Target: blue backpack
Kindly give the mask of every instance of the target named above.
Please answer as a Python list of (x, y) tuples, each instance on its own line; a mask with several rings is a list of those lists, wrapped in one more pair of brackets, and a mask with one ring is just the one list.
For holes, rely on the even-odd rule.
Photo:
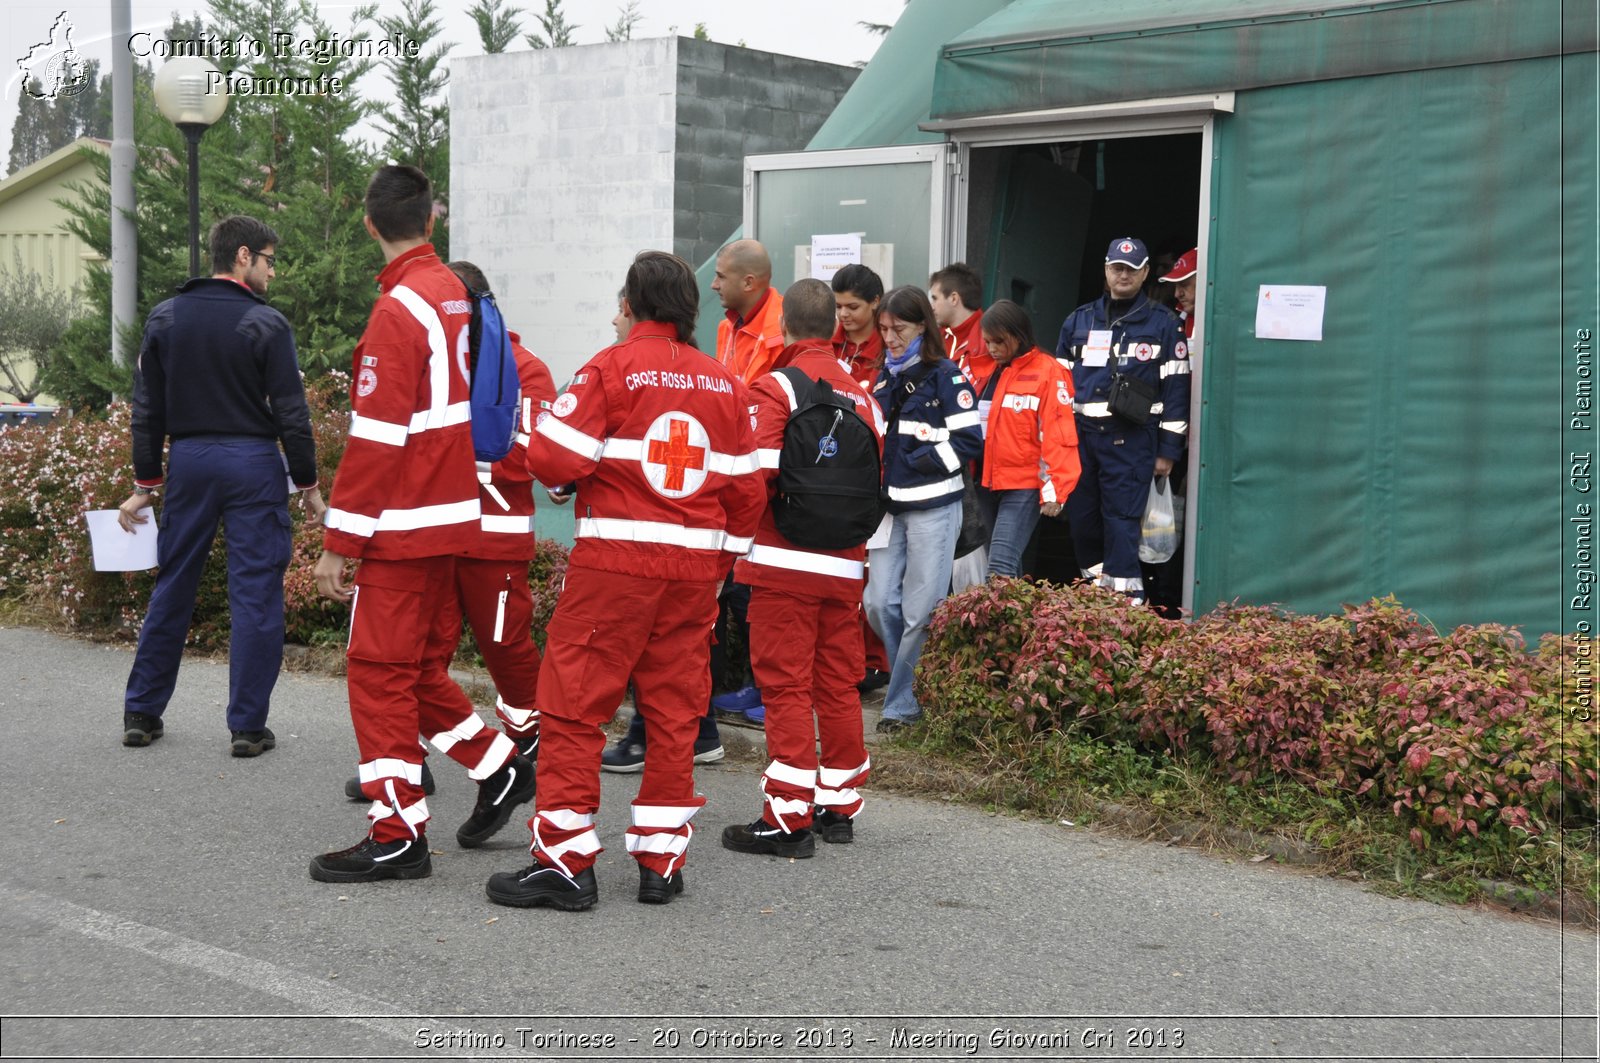
[(473, 305), (469, 330), (471, 427), (476, 460), (483, 463), (499, 462), (508, 454), (514, 441), (521, 404), (520, 381), (509, 333), (491, 292), (468, 292)]

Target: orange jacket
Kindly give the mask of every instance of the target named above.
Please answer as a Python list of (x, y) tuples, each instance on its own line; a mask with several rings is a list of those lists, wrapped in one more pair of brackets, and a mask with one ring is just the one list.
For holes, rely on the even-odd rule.
[(752, 312), (751, 318), (736, 328), (731, 313), (718, 323), (717, 342), (717, 359), (747, 386), (771, 369), (784, 348), (781, 320), (782, 295), (770, 287), (767, 294)]
[(1071, 378), (1058, 360), (1036, 347), (1000, 369), (990, 400), (979, 403), (986, 413), (983, 485), (992, 490), (1039, 488), (1041, 503), (1065, 502), (1080, 476)]
[(996, 367), (994, 360), (988, 353), (981, 331), (982, 309), (974, 311), (963, 323), (955, 327), (942, 330), (948, 357), (959, 365), (977, 393), (982, 394)]

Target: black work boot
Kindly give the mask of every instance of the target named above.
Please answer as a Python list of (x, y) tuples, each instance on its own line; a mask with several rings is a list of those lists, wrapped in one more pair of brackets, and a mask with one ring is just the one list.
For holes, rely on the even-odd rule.
[(425, 836), (419, 833), (418, 837), (378, 843), (369, 836), (356, 845), (344, 850), (324, 854), (311, 860), (310, 876), (317, 881), (341, 883), (367, 882), (391, 879), (420, 879), (431, 875), (431, 858)]
[(764, 819), (759, 819), (748, 825), (732, 825), (725, 828), (721, 839), (723, 847), (732, 851), (755, 854), (768, 854), (796, 858), (808, 858), (814, 856), (815, 842), (811, 829), (805, 828), (786, 833), (779, 828), (766, 823)]
[(680, 867), (669, 876), (663, 876), (640, 863), (639, 868), (639, 885), (637, 898), (640, 903), (653, 904), (667, 904), (677, 895), (684, 891), (684, 876)]
[(495, 904), (516, 907), (552, 907), (568, 911), (580, 911), (593, 907), (597, 900), (597, 885), (592, 867), (584, 869), (574, 876), (568, 876), (559, 869), (536, 862), (521, 871), (496, 873), (488, 879), (485, 889), (487, 897)]
[(138, 712), (124, 712), (124, 730), (122, 745), (133, 747), (147, 746), (164, 735), (164, 728), (160, 717)]
[(534, 765), (524, 757), (516, 755), (494, 774), (479, 783), (479, 795), (473, 812), (457, 831), (457, 842), (464, 848), (477, 848), (501, 829), (508, 821), (514, 808), (532, 800), (536, 788)]
[[(426, 796), (433, 796), (436, 791), (436, 783), (428, 763), (425, 759), (421, 765), (421, 788)], [(361, 790), (361, 782), (359, 776), (348, 778), (344, 788), (345, 795), (351, 800), (358, 801), (366, 799)]]

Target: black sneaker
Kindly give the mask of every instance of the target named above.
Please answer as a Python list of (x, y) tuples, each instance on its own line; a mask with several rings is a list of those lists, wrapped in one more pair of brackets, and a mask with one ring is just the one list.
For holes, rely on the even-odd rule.
[(814, 855), (815, 841), (811, 830), (806, 828), (786, 833), (760, 819), (748, 825), (732, 825), (725, 828), (721, 840), (723, 847), (732, 851), (755, 854), (768, 854), (796, 858), (809, 858)]
[(496, 873), (488, 879), (485, 889), (488, 899), (497, 904), (515, 907), (552, 907), (568, 911), (580, 911), (594, 907), (598, 897), (595, 877), (592, 867), (584, 869), (575, 876), (569, 877), (557, 868), (535, 863), (521, 871)]
[(258, 730), (248, 731), (231, 731), (231, 753), (232, 757), (254, 757), (275, 748), (276, 743), (274, 734), (269, 727)]
[(875, 731), (880, 734), (892, 734), (909, 728), (918, 721), (887, 717), (881, 717), (875, 727)]
[(634, 773), (641, 772), (644, 764), (645, 754), (644, 745), (625, 736), (613, 746), (604, 752), (601, 759), (601, 770), (613, 773)]
[(889, 672), (873, 668), (868, 668), (864, 676), (857, 684), (857, 688), (860, 693), (867, 693), (881, 689), (887, 686), (891, 677)]
[(675, 895), (683, 893), (684, 889), (683, 871), (679, 869), (669, 876), (662, 876), (640, 863), (639, 872), (638, 902), (659, 905), (669, 903)]
[(853, 820), (849, 816), (826, 809), (818, 809), (813, 816), (812, 830), (826, 843), (837, 844), (844, 844), (853, 842)]
[(131, 747), (147, 746), (164, 734), (164, 728), (160, 717), (138, 712), (124, 712), (124, 732), (121, 744)]
[(719, 762), (725, 758), (725, 750), (719, 736), (714, 736), (707, 738), (697, 739), (694, 745), (693, 762), (699, 764), (705, 764)]
[(505, 825), (515, 807), (530, 802), (535, 794), (536, 783), (533, 763), (517, 754), (496, 773), (479, 783), (479, 795), (473, 812), (458, 830), (456, 836), (458, 843), (464, 848), (476, 848), (491, 837)]
[[(421, 788), (426, 796), (433, 796), (436, 791), (436, 784), (428, 763), (425, 759), (421, 765)], [(344, 788), (344, 793), (350, 800), (357, 801), (366, 800), (361, 791), (361, 784), (359, 776), (348, 778)]]
[(381, 843), (368, 837), (353, 847), (313, 858), (310, 865), (310, 875), (314, 880), (341, 883), (378, 881), (388, 879), (420, 879), (431, 875), (431, 855), (424, 835), (414, 838)]

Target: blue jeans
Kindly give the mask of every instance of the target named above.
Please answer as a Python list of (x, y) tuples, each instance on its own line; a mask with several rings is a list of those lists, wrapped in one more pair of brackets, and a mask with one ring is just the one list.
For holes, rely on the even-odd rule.
[(987, 516), (991, 529), (987, 575), (1015, 577), (1019, 575), (1022, 558), (1040, 518), (1040, 491), (1036, 488), (982, 491), (979, 497), (987, 512)]
[(866, 586), (864, 605), (869, 622), (882, 641), (892, 669), (883, 710), (884, 718), (909, 721), (922, 715), (912, 690), (913, 674), (925, 641), (932, 612), (947, 595), (950, 584), (953, 554), (962, 519), (962, 506), (959, 499), (941, 507), (894, 514), (889, 546), (868, 552), (872, 575)]
[(157, 549), (159, 569), (126, 690), (124, 710), (161, 717), (174, 690), (201, 578), (219, 523), (223, 525), (226, 540), (230, 618), (230, 685), (227, 721), (230, 731), (254, 731), (265, 727), (270, 699), (281, 666), (285, 629), (283, 580), (292, 549), (285, 466), (275, 439), (230, 436), (202, 436), (176, 440), (171, 444), (164, 504), (160, 510)]

